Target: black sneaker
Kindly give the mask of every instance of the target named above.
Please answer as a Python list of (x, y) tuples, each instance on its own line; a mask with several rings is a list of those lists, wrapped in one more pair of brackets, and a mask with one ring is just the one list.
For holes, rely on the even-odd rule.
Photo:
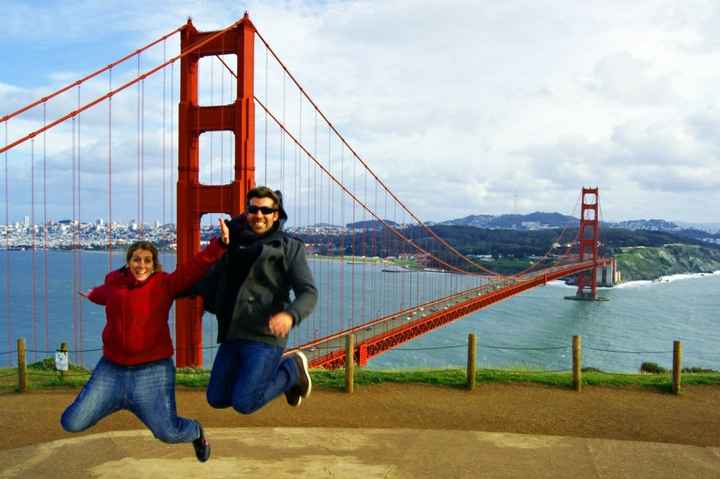
[(211, 448), (206, 438), (205, 438), (202, 426), (198, 423), (199, 430), (200, 434), (199, 437), (192, 442), (198, 461), (205, 462), (210, 458)]
[(285, 393), (287, 402), (291, 406), (296, 407), (300, 405), (303, 399), (308, 398), (311, 392), (312, 385), (307, 358), (300, 350), (294, 353), (292, 358), (296, 363), (299, 375), (297, 384), (295, 385)]

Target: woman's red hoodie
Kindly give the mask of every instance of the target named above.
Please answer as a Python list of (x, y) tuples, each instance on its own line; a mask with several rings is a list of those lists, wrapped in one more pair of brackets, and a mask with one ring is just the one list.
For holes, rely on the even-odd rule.
[(172, 273), (156, 272), (144, 281), (137, 281), (127, 267), (110, 272), (106, 277), (104, 284), (92, 289), (88, 297), (94, 303), (105, 306), (107, 322), (102, 334), (104, 357), (116, 364), (131, 366), (171, 357), (173, 353), (173, 346), (168, 324), (169, 309), (176, 297), (203, 277), (209, 269), (224, 253), (225, 248), (216, 237), (187, 264), (180, 266)]

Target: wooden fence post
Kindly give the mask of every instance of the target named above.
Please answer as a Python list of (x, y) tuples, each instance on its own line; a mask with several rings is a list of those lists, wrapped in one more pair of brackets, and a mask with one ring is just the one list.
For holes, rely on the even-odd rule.
[(578, 392), (582, 390), (582, 351), (581, 353), (582, 343), (581, 336), (573, 336), (572, 341), (573, 381), (573, 385), (574, 389)]
[(476, 382), (476, 339), (475, 334), (471, 333), (468, 336), (468, 345), (467, 368), (467, 389), (471, 391), (475, 388)]
[(354, 361), (355, 337), (352, 333), (346, 336), (345, 355), (345, 389), (347, 393), (352, 393), (354, 388)]
[(682, 346), (680, 341), (677, 340), (673, 342), (673, 364), (672, 387), (672, 392), (675, 394), (679, 394), (681, 391), (681, 373), (682, 351)]
[(17, 340), (18, 369), (18, 391), (22, 393), (26, 392), (27, 388), (27, 380), (26, 357), (26, 346), (24, 337)]

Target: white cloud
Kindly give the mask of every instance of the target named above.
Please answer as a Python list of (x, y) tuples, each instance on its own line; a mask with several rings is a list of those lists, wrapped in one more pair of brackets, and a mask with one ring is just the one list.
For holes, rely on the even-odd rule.
[[(5, 41), (72, 41), (76, 53), (78, 38), (114, 38), (129, 48), (138, 47), (192, 18), (196, 27), (204, 32), (230, 24), (247, 9), (260, 32), (325, 113), (375, 171), (420, 217), (437, 220), (469, 214), (543, 210), (570, 213), (583, 186), (600, 186), (608, 213), (615, 219), (644, 216), (693, 221), (720, 221), (718, 179), (720, 76), (720, 35), (716, 27), (720, 6), (709, 0), (678, 2), (668, 0), (540, 3), (528, 0), (495, 3), (454, 0), (450, 2), (401, 1), (255, 2), (228, 5), (222, 1), (173, 1), (160, 11), (136, 0), (119, 3), (69, 2), (58, 10), (15, 4), (8, 9), (10, 26), (0, 37)], [(127, 142), (128, 158), (118, 154), (118, 164), (132, 168), (132, 136), (135, 132), (135, 94), (131, 91), (114, 104), (118, 141)], [(47, 90), (29, 89), (0, 76), (0, 102), (6, 112), (74, 76), (49, 70)], [(270, 60), (269, 104), (280, 116), (282, 108), (282, 78)], [(264, 50), (256, 49), (256, 93), (264, 99)], [(298, 130), (298, 103), (287, 80), (287, 120)], [(102, 134), (103, 108), (86, 116), (87, 132)], [(157, 130), (162, 102), (148, 100), (145, 107), (155, 116), (145, 127)], [(310, 107), (303, 105), (303, 140), (312, 141)], [(263, 161), (263, 116), (258, 114), (258, 165)], [(163, 57), (157, 48), (144, 57), (148, 64)], [(102, 92), (106, 87), (101, 78), (86, 94)], [(148, 146), (148, 154), (158, 155), (159, 146)], [(118, 73), (116, 85), (133, 72)], [(102, 158), (102, 141), (94, 148)], [(158, 83), (149, 88), (157, 98)], [(210, 95), (206, 81), (203, 97)], [(54, 28), (58, 21), (69, 28)]]

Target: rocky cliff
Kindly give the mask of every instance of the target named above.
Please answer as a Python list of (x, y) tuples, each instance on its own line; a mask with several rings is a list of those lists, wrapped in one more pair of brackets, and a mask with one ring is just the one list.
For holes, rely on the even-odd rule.
[(624, 282), (636, 280), (652, 280), (665, 275), (688, 273), (708, 273), (720, 270), (720, 249), (686, 244), (670, 244), (660, 247), (652, 247), (638, 246), (618, 248), (614, 253), (617, 261), (617, 266)]

